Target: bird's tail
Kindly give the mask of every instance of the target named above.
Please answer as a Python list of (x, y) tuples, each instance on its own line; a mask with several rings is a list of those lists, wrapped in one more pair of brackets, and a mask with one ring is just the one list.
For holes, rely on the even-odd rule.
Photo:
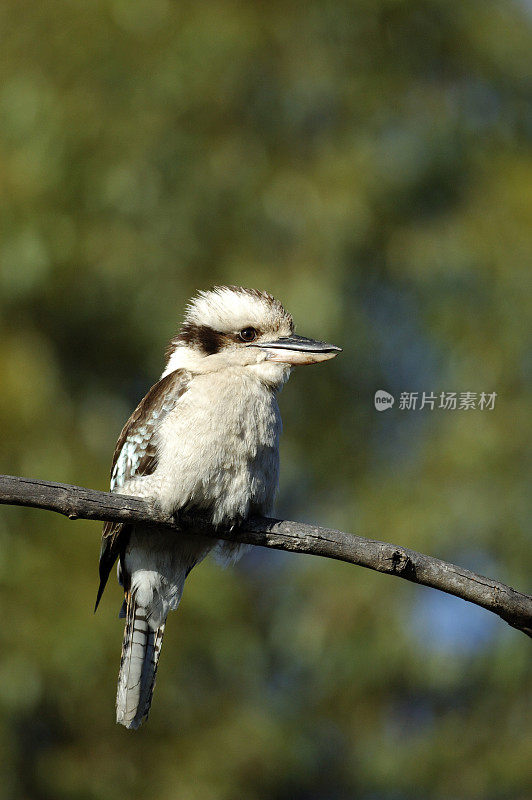
[(164, 623), (155, 630), (151, 628), (147, 619), (147, 610), (136, 602), (135, 595), (128, 592), (126, 596), (126, 621), (118, 683), (116, 706), (117, 710), (117, 722), (130, 729), (136, 729), (148, 715), (150, 708), (165, 625)]

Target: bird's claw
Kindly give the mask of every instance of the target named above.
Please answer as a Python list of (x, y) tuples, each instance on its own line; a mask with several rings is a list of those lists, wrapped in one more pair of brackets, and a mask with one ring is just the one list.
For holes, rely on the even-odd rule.
[(175, 513), (170, 514), (169, 519), (170, 524), (175, 527), (179, 529), (181, 529), (180, 521), (179, 516), (177, 512), (173, 512)]

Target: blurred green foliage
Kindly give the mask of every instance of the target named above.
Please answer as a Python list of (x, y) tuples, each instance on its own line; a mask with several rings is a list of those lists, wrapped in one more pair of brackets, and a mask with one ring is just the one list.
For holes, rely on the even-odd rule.
[[(275, 2), (139, 0), (4, 0), (0, 6), (0, 281), (1, 471), (104, 488), (116, 436), (132, 408), (161, 372), (164, 344), (175, 332), (185, 302), (195, 289), (228, 282), (268, 289), (294, 314), (300, 331), (342, 344), (344, 354), (329, 365), (296, 372), (280, 398), (285, 425), (278, 513), (396, 542), (459, 562), (529, 591), (531, 560), (527, 521), (526, 445), (530, 440), (530, 264), (532, 260), (532, 12), (525, 0), (350, 0)], [(136, 735), (114, 726), (114, 697), (122, 631), (119, 588), (113, 585), (93, 618), (100, 527), (26, 509), (4, 508), (0, 519), (1, 629), (0, 694), (1, 800), (107, 800), (154, 797), (160, 800), (420, 800), (524, 800), (532, 795), (531, 678), (530, 643), (491, 615), (437, 593), (341, 564), (257, 549), (231, 571), (206, 563), (191, 573), (180, 610), (169, 622), (151, 719)], [(494, 411), (374, 411), (373, 394), (377, 390), (498, 392)]]

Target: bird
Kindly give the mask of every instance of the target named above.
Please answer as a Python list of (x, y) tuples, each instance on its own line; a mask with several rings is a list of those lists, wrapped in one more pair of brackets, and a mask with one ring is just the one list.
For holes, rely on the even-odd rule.
[[(279, 440), (282, 424), (276, 396), (295, 366), (333, 359), (342, 348), (294, 333), (294, 319), (269, 292), (237, 286), (219, 286), (197, 292), (187, 304), (181, 328), (168, 345), (164, 370), (159, 381), (145, 395), (121, 431), (113, 454), (110, 491), (142, 498), (179, 522), (180, 514), (189, 520), (199, 516), (213, 527), (236, 526), (250, 516), (271, 514), (279, 473)], [(236, 561), (248, 546), (208, 537), (189, 522), (176, 532), (167, 528), (122, 522), (107, 522), (103, 527), (96, 611), (114, 562), (125, 596), (119, 615), (126, 618), (116, 698), (116, 722), (136, 730), (149, 714), (167, 615), (179, 605), (186, 579), (192, 568), (212, 552), (224, 563)]]

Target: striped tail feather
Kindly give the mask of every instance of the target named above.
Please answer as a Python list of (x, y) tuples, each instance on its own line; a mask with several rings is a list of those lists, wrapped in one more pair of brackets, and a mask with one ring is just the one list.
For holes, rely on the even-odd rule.
[(126, 622), (118, 682), (116, 706), (117, 712), (117, 722), (130, 729), (137, 729), (149, 713), (156, 676), (157, 668), (165, 627), (164, 623), (156, 629), (152, 629), (147, 621), (147, 612), (144, 607), (137, 605), (134, 595), (128, 593), (126, 597)]

